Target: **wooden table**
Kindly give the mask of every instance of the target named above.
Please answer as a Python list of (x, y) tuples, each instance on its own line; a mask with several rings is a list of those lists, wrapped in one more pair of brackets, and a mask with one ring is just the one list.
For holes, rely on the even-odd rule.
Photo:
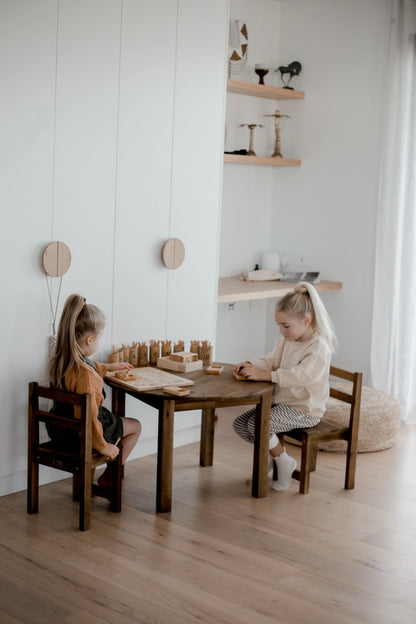
[(162, 389), (144, 392), (132, 390), (121, 384), (114, 378), (105, 378), (106, 383), (112, 387), (112, 411), (121, 417), (125, 415), (125, 395), (128, 394), (157, 409), (159, 414), (158, 431), (156, 509), (159, 513), (171, 511), (172, 503), (173, 453), (174, 414), (181, 411), (202, 410), (200, 453), (200, 466), (209, 466), (213, 464), (215, 408), (234, 406), (256, 406), (256, 419), (253, 463), (252, 497), (266, 497), (267, 491), (268, 453), (271, 405), (275, 385), (267, 382), (238, 381), (233, 374), (233, 365), (223, 363), (224, 369), (220, 375), (211, 375), (202, 370), (183, 374), (175, 372), (175, 375), (183, 376), (194, 381), (194, 386), (188, 386), (191, 392), (189, 397), (180, 397), (164, 394)]

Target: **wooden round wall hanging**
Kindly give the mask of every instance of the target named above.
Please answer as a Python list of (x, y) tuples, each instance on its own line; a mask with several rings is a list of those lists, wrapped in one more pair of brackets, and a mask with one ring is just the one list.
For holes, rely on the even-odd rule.
[(165, 266), (170, 269), (175, 269), (179, 268), (182, 264), (184, 260), (185, 256), (185, 249), (184, 245), (180, 239), (176, 238), (170, 238), (164, 245), (162, 249), (162, 260)]
[(69, 247), (64, 243), (60, 241), (54, 241), (47, 245), (43, 253), (42, 262), (43, 267), (46, 274), (52, 277), (61, 277), (66, 273), (70, 266), (71, 262), (71, 253)]

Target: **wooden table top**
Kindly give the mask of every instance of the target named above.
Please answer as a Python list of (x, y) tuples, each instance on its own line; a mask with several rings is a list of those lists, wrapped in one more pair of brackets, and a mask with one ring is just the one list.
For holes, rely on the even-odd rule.
[(178, 403), (189, 403), (220, 400), (224, 400), (230, 403), (244, 399), (250, 400), (263, 395), (274, 390), (275, 384), (270, 382), (252, 381), (241, 381), (236, 379), (233, 373), (234, 365), (220, 363), (224, 368), (221, 374), (217, 375), (207, 374), (205, 369), (184, 373), (174, 372), (175, 376), (183, 377), (194, 381), (194, 386), (186, 386), (190, 391), (190, 395), (185, 397), (180, 397), (164, 393), (163, 389), (159, 389), (147, 391), (140, 391), (129, 388), (122, 384), (118, 383), (115, 378), (105, 378), (106, 383), (112, 387), (124, 390), (127, 394), (141, 398), (152, 397), (162, 400), (166, 399), (173, 400)]

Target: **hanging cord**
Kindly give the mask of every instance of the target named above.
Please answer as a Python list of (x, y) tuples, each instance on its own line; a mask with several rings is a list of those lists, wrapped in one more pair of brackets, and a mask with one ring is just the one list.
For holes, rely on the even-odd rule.
[(54, 337), (55, 335), (55, 325), (60, 294), (61, 290), (62, 278), (62, 275), (60, 279), (58, 293), (56, 302), (55, 311), (53, 309), (52, 296), (49, 283), (47, 274), (45, 274), (48, 291), (50, 307), (52, 319), (52, 332)]

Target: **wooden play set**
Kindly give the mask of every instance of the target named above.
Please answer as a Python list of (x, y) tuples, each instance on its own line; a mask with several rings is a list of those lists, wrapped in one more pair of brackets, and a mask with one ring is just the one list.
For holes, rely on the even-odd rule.
[(191, 340), (189, 352), (184, 350), (184, 341), (180, 340), (172, 346), (172, 341), (162, 341), (150, 340), (149, 347), (146, 342), (134, 342), (130, 345), (123, 345), (118, 349), (114, 346), (108, 358), (109, 362), (128, 362), (135, 368), (116, 372), (107, 375), (135, 390), (142, 391), (161, 389), (166, 393), (178, 396), (186, 396), (190, 395), (190, 390), (181, 386), (193, 385), (193, 381), (185, 378), (176, 376), (160, 369), (184, 373), (204, 369), (207, 374), (220, 374), (224, 368), (220, 365), (212, 365), (212, 345), (207, 341)]
[(134, 342), (130, 345), (123, 345), (117, 349), (113, 344), (113, 351), (109, 355), (108, 362), (129, 362), (134, 367), (140, 367), (155, 366), (179, 372), (189, 372), (211, 366), (212, 360), (212, 347), (209, 341), (205, 341), (191, 340), (189, 351), (185, 351), (184, 341), (180, 340), (172, 345), (172, 340), (150, 340), (149, 345), (145, 342)]

